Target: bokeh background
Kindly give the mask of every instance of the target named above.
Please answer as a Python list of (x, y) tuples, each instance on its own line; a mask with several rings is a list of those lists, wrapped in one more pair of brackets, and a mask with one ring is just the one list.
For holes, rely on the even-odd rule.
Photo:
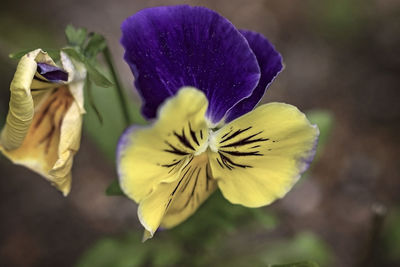
[(283, 56), (286, 67), (269, 89), (264, 98), (264, 102), (277, 101), (294, 104), (304, 111), (314, 111), (314, 116), (324, 129), (324, 143), (312, 168), (287, 196), (268, 207), (251, 211), (226, 203), (218, 193), (200, 209), (199, 214), (174, 230), (159, 233), (155, 238), (142, 245), (140, 241), (142, 229), (136, 217), (136, 204), (123, 197), (105, 195), (106, 188), (116, 177), (113, 154), (116, 139), (125, 126), (117, 119), (120, 111), (115, 98), (109, 96), (114, 89), (99, 89), (95, 94), (96, 103), (104, 113), (104, 124), (100, 125), (89, 107), (80, 151), (76, 157), (73, 172), (73, 187), (70, 195), (65, 198), (40, 177), (26, 169), (12, 164), (4, 157), (0, 156), (0, 266), (265, 266), (269, 263), (282, 263), (300, 260), (315, 260), (322, 266), (400, 266), (400, 137), (400, 0), (231, 0), (175, 1), (125, 0), (117, 1), (95, 0), (43, 1), (2, 0), (0, 15), (0, 123), (3, 124), (8, 109), (9, 87), (17, 62), (7, 56), (11, 53), (30, 48), (58, 48), (65, 45), (64, 28), (69, 23), (102, 34), (106, 37), (128, 96), (137, 106), (140, 102), (132, 89), (133, 78), (122, 58), (123, 51), (119, 43), (121, 21), (144, 7), (178, 4), (202, 5), (217, 11), (239, 28), (251, 29), (267, 36)]

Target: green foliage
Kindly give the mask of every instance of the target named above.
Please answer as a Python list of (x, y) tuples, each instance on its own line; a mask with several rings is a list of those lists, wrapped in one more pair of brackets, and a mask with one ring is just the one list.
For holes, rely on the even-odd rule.
[[(144, 243), (140, 243), (141, 237), (139, 233), (128, 233), (125, 237), (105, 238), (100, 240), (82, 256), (77, 266), (82, 267), (101, 266), (197, 266), (271, 266), (282, 267), (286, 266), (301, 267), (317, 267), (316, 261), (325, 266), (330, 263), (331, 255), (325, 244), (312, 233), (301, 232), (292, 239), (285, 238), (265, 240), (258, 245), (250, 240), (236, 240), (239, 232), (251, 234), (257, 232), (269, 231), (276, 227), (278, 219), (273, 213), (262, 208), (256, 209), (251, 209), (231, 204), (224, 199), (220, 192), (216, 192), (192, 217), (178, 227), (167, 231), (158, 231), (155, 237)], [(236, 252), (232, 253), (230, 245), (233, 241), (235, 245)], [(295, 262), (290, 264), (279, 265), (271, 264), (280, 262)], [(298, 262), (311, 259), (315, 261)]]
[(141, 243), (139, 234), (135, 233), (130, 233), (125, 236), (118, 238), (105, 238), (96, 243), (91, 249), (84, 254), (76, 267), (107, 267), (111, 266), (116, 267), (156, 266), (171, 266), (177, 263), (182, 253), (175, 243), (164, 240), (164, 243)]
[(334, 123), (334, 119), (332, 114), (328, 111), (324, 110), (313, 110), (308, 112), (307, 113), (307, 117), (310, 121), (312, 123), (317, 125), (320, 131), (319, 139), (318, 141), (317, 156), (321, 153), (329, 139), (330, 134), (333, 128)]
[(92, 33), (91, 32), (90, 37), (84, 50), (84, 53), (87, 58), (92, 58), (94, 57), (105, 50), (107, 48), (107, 44), (105, 38), (101, 35), (97, 33)]
[[(96, 85), (92, 85), (93, 100), (96, 104), (98, 111), (102, 117), (103, 123), (100, 122), (96, 112), (92, 106), (88, 105), (89, 103), (85, 102), (87, 113), (84, 117), (84, 128), (94, 142), (110, 161), (115, 162), (115, 152), (120, 135), (121, 135), (126, 127), (126, 125), (119, 101), (118, 94), (115, 88), (108, 88), (100, 87)], [(129, 112), (133, 121), (140, 124), (144, 123), (144, 120), (141, 116), (138, 106), (133, 103), (128, 106)], [(89, 99), (88, 92), (86, 89), (85, 94), (85, 99)]]
[(62, 49), (62, 51), (66, 53), (72, 58), (80, 62), (84, 63), (88, 73), (88, 79), (89, 79), (95, 84), (102, 87), (109, 87), (113, 85), (113, 83), (103, 74), (99, 70), (97, 65), (96, 67), (96, 64), (93, 59), (90, 59), (80, 52), (80, 49), (75, 47), (67, 47)]
[(71, 25), (67, 25), (65, 32), (66, 38), (70, 46), (75, 46), (82, 47), (87, 38), (87, 30), (83, 28), (75, 28), (75, 27)]
[(307, 9), (309, 13), (309, 17), (311, 18), (311, 27), (315, 27), (322, 35), (337, 42), (349, 40), (351, 41), (360, 36), (367, 23), (365, 14), (367, 14), (366, 9), (369, 5), (365, 3), (372, 1), (358, 0), (328, 0), (324, 1), (312, 0), (308, 0), (309, 6)]
[(119, 181), (120, 180), (117, 179), (113, 180), (106, 190), (106, 195), (109, 196), (125, 196), (121, 188), (120, 189)]
[(290, 263), (288, 264), (270, 265), (267, 267), (319, 267), (318, 263), (307, 261), (305, 262)]
[(114, 84), (99, 70), (98, 65), (96, 59), (97, 55), (102, 52), (107, 48), (107, 44), (105, 38), (101, 35), (97, 33), (88, 33), (86, 29), (82, 28), (74, 28), (71, 24), (66, 27), (65, 33), (69, 46), (61, 50), (66, 53), (71, 57), (78, 61), (84, 63), (88, 73), (88, 78), (97, 85), (103, 87), (109, 87)]
[(292, 239), (286, 239), (275, 242), (266, 246), (265, 251), (262, 257), (264, 262), (287, 262), (303, 260), (312, 260), (319, 263), (322, 266), (326, 266), (330, 264), (332, 259), (332, 256), (329, 249), (325, 243), (321, 240), (314, 234), (310, 232), (301, 232)]
[(400, 226), (399, 228), (400, 222), (400, 208), (397, 208), (390, 211), (386, 220), (383, 231), (383, 249), (385, 258), (395, 261), (400, 261)]

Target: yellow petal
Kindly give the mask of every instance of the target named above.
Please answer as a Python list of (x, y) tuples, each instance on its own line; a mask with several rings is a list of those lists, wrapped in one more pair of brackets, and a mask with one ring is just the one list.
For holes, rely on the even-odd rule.
[(159, 226), (166, 228), (171, 228), (179, 224), (185, 220), (196, 211), (199, 206), (208, 198), (210, 194), (214, 192), (216, 188), (216, 181), (212, 179), (208, 162), (208, 156), (206, 151), (201, 154), (196, 156), (191, 156), (189, 163), (183, 167), (178, 176), (177, 180), (171, 183), (162, 183), (147, 197), (142, 200), (139, 205), (138, 214), (140, 220), (143, 226), (149, 231), (152, 236)]
[(240, 204), (250, 207), (257, 207), (269, 204), (273, 201), (284, 196), (291, 188), (308, 166), (315, 152), (315, 147), (319, 133), (318, 128), (310, 123), (302, 112), (293, 106), (281, 103), (271, 103), (263, 105), (233, 121), (216, 132), (211, 141), (210, 146), (214, 153), (210, 154), (210, 161), (213, 177), (217, 179), (219, 188), (226, 199), (235, 204)]
[[(71, 171), (73, 156), (79, 148), (82, 119), (82, 112), (79, 104), (71, 93), (68, 83), (54, 83), (38, 76), (37, 70), (37, 62), (55, 65), (53, 61), (39, 49), (25, 55), (20, 62), (10, 88), (11, 92), (10, 109), (7, 118), (7, 122), (1, 133), (0, 147), (4, 155), (17, 164), (23, 165), (42, 175), (67, 196), (71, 185)], [(72, 80), (70, 84), (75, 84), (75, 88), (83, 90), (83, 80)], [(69, 72), (69, 76), (76, 74)], [(34, 79), (35, 75), (41, 79)]]
[[(208, 101), (203, 93), (193, 88), (184, 88), (174, 97), (166, 101), (165, 105), (160, 109), (159, 118), (152, 127), (135, 127), (128, 130), (121, 138), (118, 151), (118, 167), (121, 187), (127, 196), (139, 203), (138, 215), (142, 223), (152, 236), (161, 223), (165, 227), (172, 227), (187, 218), (215, 188), (213, 184), (205, 184), (207, 156), (205, 151), (207, 147), (208, 132), (205, 114), (208, 105)], [(209, 192), (201, 193), (196, 190), (205, 191), (206, 185)]]

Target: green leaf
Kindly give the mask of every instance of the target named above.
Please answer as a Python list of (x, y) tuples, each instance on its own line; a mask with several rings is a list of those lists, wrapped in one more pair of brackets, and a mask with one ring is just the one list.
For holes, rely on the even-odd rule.
[(106, 191), (106, 195), (109, 196), (125, 196), (125, 195), (120, 187), (118, 179), (116, 179), (111, 182), (111, 184), (107, 187)]
[(85, 41), (87, 37), (87, 30), (84, 28), (75, 28), (75, 27), (71, 25), (67, 25), (65, 32), (66, 38), (69, 44), (69, 45), (81, 47)]
[(98, 86), (103, 87), (109, 87), (113, 85), (113, 83), (95, 67), (95, 65), (87, 61), (84, 61), (85, 65), (87, 69), (89, 79), (93, 82)]
[(94, 63), (89, 62), (83, 54), (75, 48), (71, 47), (67, 47), (62, 49), (67, 54), (74, 59), (83, 63), (84, 63), (87, 70), (89, 79), (95, 84), (98, 86), (103, 87), (109, 87), (113, 85), (113, 83), (104, 75), (98, 70)]
[(306, 261), (302, 262), (293, 263), (285, 264), (277, 264), (269, 265), (269, 267), (318, 267), (320, 266), (316, 263), (312, 261)]
[(76, 48), (70, 47), (66, 47), (61, 50), (67, 54), (67, 55), (75, 60), (80, 62), (85, 63), (85, 58)]
[(97, 116), (99, 120), (100, 124), (103, 124), (103, 120), (102, 116), (95, 103), (92, 90), (92, 84), (90, 80), (90, 79), (87, 78), (86, 81), (86, 86), (89, 104), (90, 105)]
[[(17, 52), (9, 54), (9, 58), (18, 60), (22, 58), (23, 56), (32, 51), (36, 49), (24, 49), (24, 50)], [(58, 61), (60, 58), (60, 50), (56, 49), (43, 49), (44, 51), (48, 53), (51, 58), (55, 61)]]
[(27, 49), (25, 50), (24, 50), (17, 52), (9, 54), (9, 58), (14, 59), (20, 59), (25, 55), (35, 49)]
[(107, 47), (107, 44), (105, 38), (101, 35), (97, 33), (92, 33), (89, 38), (89, 40), (84, 50), (84, 53), (87, 58), (94, 58), (100, 53)]

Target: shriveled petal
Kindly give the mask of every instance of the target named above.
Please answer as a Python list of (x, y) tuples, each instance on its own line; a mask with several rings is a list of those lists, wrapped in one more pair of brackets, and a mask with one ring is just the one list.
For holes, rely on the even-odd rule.
[[(18, 148), (10, 150), (4, 150), (3, 153), (11, 160), (17, 164), (23, 165), (42, 175), (66, 195), (69, 191), (69, 185), (65, 185), (64, 181), (58, 183), (49, 172), (53, 167), (59, 158), (59, 150), (61, 131), (63, 124), (63, 120), (66, 114), (69, 110), (74, 100), (67, 87), (63, 86), (47, 93), (42, 102), (37, 109), (31, 124), (22, 144)], [(79, 120), (75, 123), (79, 124)], [(80, 128), (78, 129), (80, 135)]]
[(64, 69), (69, 73), (68, 80), (68, 86), (70, 91), (74, 98), (76, 103), (78, 104), (79, 110), (82, 115), (86, 113), (84, 106), (84, 90), (85, 82), (87, 71), (84, 64), (75, 60), (71, 58), (65, 53), (61, 52), (60, 54), (61, 58), (61, 62)]
[(281, 103), (263, 105), (226, 125), (218, 131), (211, 145), (212, 150), (217, 152), (212, 154), (210, 161), (213, 177), (217, 179), (219, 188), (226, 199), (233, 203), (251, 207), (257, 207), (266, 205), (277, 199), (282, 197), (289, 191), (300, 176), (308, 167), (315, 153), (316, 145), (319, 132), (317, 126), (311, 125), (303, 113), (293, 106)]
[(153, 235), (161, 223), (165, 227), (171, 227), (181, 222), (193, 213), (197, 208), (215, 188), (215, 182), (207, 174), (207, 158), (206, 153), (208, 134), (207, 124), (205, 118), (207, 107), (207, 99), (201, 91), (191, 88), (183, 88), (176, 96), (166, 101), (159, 112), (159, 119), (150, 127), (135, 127), (128, 129), (119, 142), (117, 161), (121, 188), (127, 196), (139, 203), (138, 215), (144, 227)]
[(31, 93), (31, 85), (37, 71), (37, 61), (42, 60), (48, 62), (53, 62), (42, 50), (38, 49), (29, 53), (22, 57), (18, 65), (13, 79), (10, 86), (10, 91), (11, 95), (10, 98), (9, 111), (7, 116), (6, 123), (1, 133), (0, 140), (0, 146), (7, 150), (11, 150), (19, 147), (22, 143), (27, 133), (32, 121), (34, 113), (34, 102)]
[(75, 100), (71, 106), (68, 110), (63, 119), (60, 132), (60, 139), (58, 147), (58, 159), (54, 164), (49, 172), (49, 176), (51, 177), (51, 181), (66, 195), (69, 193), (71, 185), (71, 171), (73, 160), (74, 155), (78, 152), (80, 145), (82, 126), (82, 122), (83, 120), (81, 111), (78, 104)]
[(240, 30), (241, 34), (246, 38), (251, 48), (255, 54), (261, 71), (261, 77), (257, 86), (249, 97), (242, 100), (233, 107), (228, 113), (225, 120), (227, 122), (231, 121), (252, 110), (259, 102), (265, 93), (266, 90), (269, 85), (274, 79), (283, 69), (282, 58), (280, 54), (276, 51), (271, 43), (262, 35), (255, 32), (244, 30)]
[[(77, 102), (71, 92), (68, 84), (61, 81), (54, 82), (46, 78), (46, 74), (52, 71), (61, 71), (45, 53), (39, 49), (29, 53), (22, 58), (10, 87), (11, 91), (10, 108), (6, 124), (1, 133), (0, 150), (13, 162), (27, 167), (42, 175), (66, 195), (70, 192), (71, 171), (73, 156), (79, 147), (82, 119), (82, 113)], [(74, 81), (70, 82), (78, 89), (83, 90), (83, 81)], [(77, 74), (68, 72), (68, 76), (72, 77)], [(39, 63), (43, 67), (38, 67)], [(42, 68), (47, 68), (47, 72)]]
[(256, 86), (260, 76), (260, 72), (257, 61), (246, 40), (230, 22), (215, 12), (203, 7), (177, 6), (166, 6), (145, 9), (128, 18), (122, 25), (122, 37), (121, 42), (125, 49), (125, 59), (129, 65), (135, 77), (135, 84), (143, 100), (144, 104), (142, 111), (146, 118), (154, 118), (158, 107), (165, 99), (173, 95), (183, 86), (192, 86), (204, 92), (209, 102), (207, 117), (214, 123), (219, 122), (230, 108), (242, 99), (250, 95)]

